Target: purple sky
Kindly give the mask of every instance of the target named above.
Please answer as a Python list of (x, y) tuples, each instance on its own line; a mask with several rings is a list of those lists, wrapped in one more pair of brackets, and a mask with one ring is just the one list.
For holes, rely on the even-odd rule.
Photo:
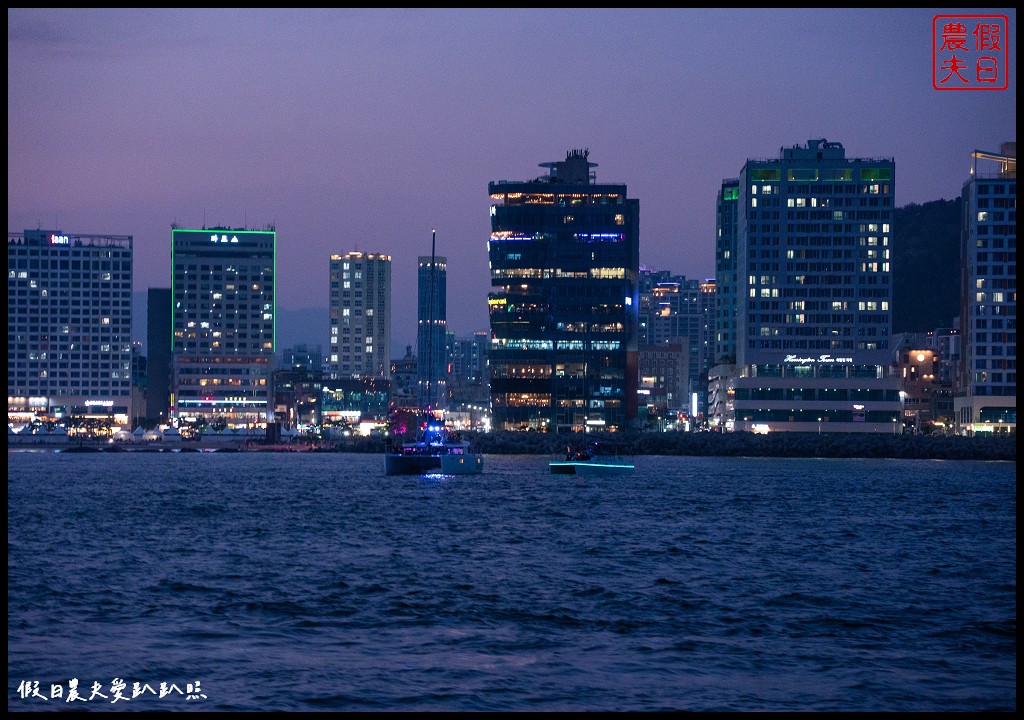
[[(437, 229), (438, 254), (448, 256), (448, 324), (458, 336), (487, 328), (489, 181), (531, 179), (547, 172), (537, 164), (563, 159), (570, 148), (589, 148), (599, 182), (624, 184), (640, 203), (641, 263), (697, 279), (714, 275), (715, 195), (723, 178), (736, 177), (747, 158), (775, 158), (781, 148), (820, 138), (842, 142), (850, 157), (895, 157), (897, 206), (959, 196), (973, 149), (998, 151), (1000, 142), (1016, 139), (1016, 23), (1013, 9), (947, 10), (436, 10), (432, 9), (250, 10), (8, 10), (8, 230), (35, 228), (135, 236), (135, 291), (170, 285), (170, 226), (277, 226), (279, 305), (290, 310), (327, 307), (329, 255), (355, 250), (389, 253), (393, 259), (393, 357), (415, 338), (416, 256), (430, 254), (431, 229)], [(1009, 16), (1009, 90), (975, 92), (937, 91), (932, 88), (932, 17), (939, 14), (1003, 14)], [(327, 316), (302, 332), (305, 341), (326, 346)]]

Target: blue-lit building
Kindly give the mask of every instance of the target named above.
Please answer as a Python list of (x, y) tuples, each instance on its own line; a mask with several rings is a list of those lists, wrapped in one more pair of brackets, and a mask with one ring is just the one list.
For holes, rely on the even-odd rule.
[(417, 383), (417, 401), (420, 407), (440, 408), (446, 399), (447, 361), (446, 285), (447, 281), (447, 262), (445, 257), (435, 256), (419, 256), (418, 262)]
[(492, 427), (497, 430), (580, 431), (586, 429), (620, 430), (634, 424), (637, 418), (639, 269), (639, 200), (628, 198), (626, 184), (597, 184), (587, 150), (572, 150), (563, 161), (542, 163), (548, 174), (529, 181), (491, 181), (491, 234), (489, 246), (492, 291), (488, 297), (492, 342), (489, 355)]

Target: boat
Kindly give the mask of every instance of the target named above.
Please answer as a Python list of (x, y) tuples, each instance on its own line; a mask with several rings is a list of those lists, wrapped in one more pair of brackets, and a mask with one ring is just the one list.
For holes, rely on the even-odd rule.
[(446, 431), (438, 420), (430, 413), (426, 413), (415, 440), (390, 445), (385, 455), (385, 475), (421, 475), (435, 473), (447, 475), (480, 474), (483, 468), (483, 458), (481, 454), (472, 452), (470, 443)]
[(609, 455), (601, 453), (601, 446), (596, 442), (574, 449), (567, 447), (565, 460), (557, 460), (549, 462), (549, 468), (552, 474), (592, 475), (630, 474), (636, 470), (634, 464), (616, 454)]
[[(427, 363), (426, 402), (420, 397), (419, 408), (415, 411), (403, 413), (399, 411), (393, 413), (390, 428), (391, 433), (385, 455), (385, 475), (419, 475), (437, 473), (448, 475), (482, 474), (483, 462), (482, 455), (472, 452), (469, 443), (448, 432), (434, 410), (431, 397), (432, 363), (428, 360), (432, 357), (431, 346), (433, 332), (427, 334)], [(432, 234), (430, 277), (427, 301), (429, 312), (428, 328), (433, 328), (433, 306), (436, 234), (436, 229)], [(415, 424), (416, 438), (410, 441), (394, 441), (393, 438), (407, 434), (410, 424)]]

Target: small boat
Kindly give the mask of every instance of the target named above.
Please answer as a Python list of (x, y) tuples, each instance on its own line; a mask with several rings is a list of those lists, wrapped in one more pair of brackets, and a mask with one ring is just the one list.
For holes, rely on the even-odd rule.
[(429, 418), (415, 441), (399, 443), (396, 447), (389, 448), (385, 455), (385, 475), (419, 475), (439, 472), (443, 474), (482, 474), (483, 462), (482, 455), (471, 452), (470, 443), (450, 435), (435, 419)]
[(595, 442), (588, 446), (581, 447), (575, 450), (567, 448), (565, 460), (550, 461), (549, 466), (551, 474), (596, 475), (628, 474), (636, 471), (633, 463), (616, 455), (601, 454), (599, 443)]

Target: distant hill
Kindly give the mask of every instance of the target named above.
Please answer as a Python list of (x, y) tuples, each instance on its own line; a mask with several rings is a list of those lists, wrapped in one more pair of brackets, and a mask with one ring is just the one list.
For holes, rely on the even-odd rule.
[(951, 327), (954, 319), (959, 313), (960, 283), (960, 256), (961, 200), (957, 198), (910, 205), (895, 209), (892, 262), (893, 266), (893, 333), (926, 332), (939, 327)]

